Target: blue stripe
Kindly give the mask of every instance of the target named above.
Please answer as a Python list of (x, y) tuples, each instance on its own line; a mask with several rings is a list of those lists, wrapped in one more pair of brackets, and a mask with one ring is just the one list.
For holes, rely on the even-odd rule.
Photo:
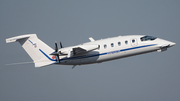
[(29, 40), (29, 42), (33, 44), (33, 42)]
[(156, 45), (158, 44), (150, 44), (152, 45), (147, 45), (141, 46), (130, 48), (119, 50), (109, 52), (98, 54), (93, 55), (89, 56), (81, 56), (68, 58), (61, 59), (61, 60), (74, 59), (80, 59), (93, 57), (98, 56), (104, 55), (117, 53), (130, 50), (142, 48)]
[(53, 59), (52, 59), (45, 53), (40, 49), (38, 50), (41, 51), (49, 60), (54, 61), (58, 61)]
[(153, 44), (149, 45), (141, 46), (130, 48), (119, 50), (121, 51), (125, 51), (135, 49), (147, 47), (156, 45), (157, 44)]
[[(156, 44), (150, 44), (152, 45), (147, 45), (135, 47), (125, 49), (113, 51), (99, 54), (97, 54), (89, 56), (81, 56), (68, 58), (60, 59), (61, 60), (74, 59), (80, 59), (94, 57), (104, 55), (117, 53), (130, 50), (142, 48), (152, 46), (158, 45)], [(47, 54), (46, 56), (46, 52), (45, 54), (41, 49), (39, 49), (49, 60), (54, 61), (58, 61), (56, 60), (51, 59)]]

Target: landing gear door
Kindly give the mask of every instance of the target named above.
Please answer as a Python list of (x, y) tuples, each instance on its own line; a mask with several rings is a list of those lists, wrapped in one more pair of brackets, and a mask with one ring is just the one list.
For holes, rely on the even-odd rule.
[(132, 47), (134, 47), (138, 45), (137, 39), (136, 38), (132, 38), (134, 39), (131, 39), (131, 43)]

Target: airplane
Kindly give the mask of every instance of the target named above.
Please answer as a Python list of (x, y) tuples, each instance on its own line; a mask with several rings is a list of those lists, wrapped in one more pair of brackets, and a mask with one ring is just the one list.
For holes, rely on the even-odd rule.
[(6, 39), (6, 43), (17, 42), (19, 42), (24, 49), (32, 59), (34, 64), (35, 64), (35, 67), (41, 67), (51, 65), (53, 64), (58, 65), (73, 65), (72, 69), (77, 65), (84, 65), (96, 63), (100, 63), (112, 60), (119, 59), (131, 56), (147, 53), (156, 51), (161, 52), (165, 51), (170, 47), (174, 46), (176, 43), (155, 37), (146, 35), (131, 35), (121, 36), (103, 39), (99, 40), (95, 40), (91, 37), (89, 38), (90, 42), (68, 47), (63, 47), (61, 41), (60, 44), (60, 49), (58, 49), (58, 46), (56, 41), (55, 44), (55, 49), (53, 49), (46, 44), (38, 38), (36, 34), (25, 34), (27, 35), (22, 35), (14, 37), (8, 38)]

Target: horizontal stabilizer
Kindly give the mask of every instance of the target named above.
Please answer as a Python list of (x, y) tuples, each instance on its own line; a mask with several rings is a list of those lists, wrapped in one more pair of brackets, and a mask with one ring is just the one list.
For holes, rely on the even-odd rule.
[(13, 37), (6, 39), (6, 43), (7, 43), (15, 42), (21, 39), (32, 37), (35, 36), (33, 37), (37, 37), (36, 34), (29, 34), (25, 35), (22, 35), (14, 37)]

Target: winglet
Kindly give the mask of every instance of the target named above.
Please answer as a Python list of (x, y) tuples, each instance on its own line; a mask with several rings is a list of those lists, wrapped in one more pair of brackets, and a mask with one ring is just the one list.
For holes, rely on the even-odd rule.
[(89, 37), (89, 39), (91, 42), (96, 41), (91, 37)]

